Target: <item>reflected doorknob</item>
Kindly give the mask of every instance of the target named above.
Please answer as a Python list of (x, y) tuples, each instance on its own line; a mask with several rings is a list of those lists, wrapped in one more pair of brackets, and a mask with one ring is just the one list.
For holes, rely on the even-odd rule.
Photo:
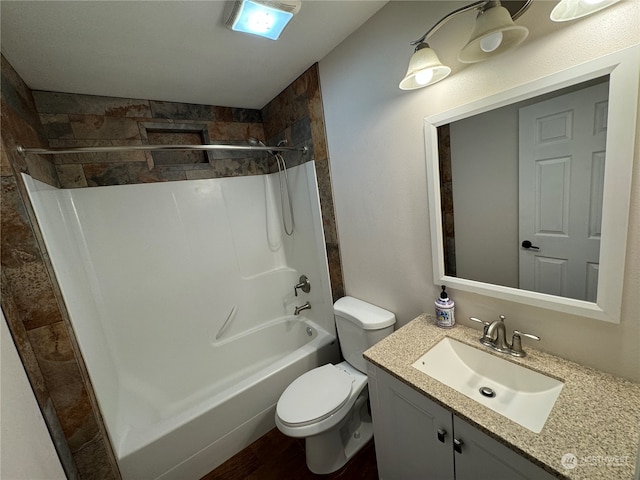
[(522, 247), (526, 249), (536, 250), (540, 250), (540, 248), (536, 246), (535, 246), (528, 240), (524, 240), (521, 244)]

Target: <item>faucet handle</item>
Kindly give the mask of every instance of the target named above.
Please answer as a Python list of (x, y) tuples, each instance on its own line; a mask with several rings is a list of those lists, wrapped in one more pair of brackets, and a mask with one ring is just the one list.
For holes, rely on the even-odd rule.
[(526, 333), (516, 330), (514, 330), (514, 336), (522, 336), (538, 341), (542, 339), (538, 336), (533, 334)]
[(481, 340), (487, 338), (488, 336), (488, 329), (491, 324), (490, 323), (475, 317), (469, 317), (469, 319), (475, 322), (483, 324), (484, 328), (483, 329), (483, 336)]
[(298, 284), (294, 286), (294, 294), (297, 298), (298, 294), (298, 289), (300, 289), (304, 292), (309, 294), (311, 287), (310, 283), (308, 279), (305, 275), (301, 275), (299, 278), (299, 282)]
[(525, 333), (514, 329), (512, 340), (511, 351), (510, 353), (515, 356), (522, 357), (526, 356), (526, 353), (522, 350), (521, 335), (531, 339), (538, 341), (541, 339), (539, 336), (533, 334)]
[(487, 327), (491, 324), (490, 323), (478, 318), (474, 317), (469, 317), (469, 320), (471, 320), (475, 322), (483, 324), (486, 328)]

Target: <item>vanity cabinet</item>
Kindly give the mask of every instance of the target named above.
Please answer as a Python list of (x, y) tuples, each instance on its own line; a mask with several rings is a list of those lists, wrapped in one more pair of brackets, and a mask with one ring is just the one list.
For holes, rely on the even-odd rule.
[(418, 478), (440, 480), (504, 479), (515, 480), (549, 480), (555, 477), (469, 424), (438, 404), (379, 368), (368, 363), (369, 386), (379, 478), (383, 480), (414, 480)]

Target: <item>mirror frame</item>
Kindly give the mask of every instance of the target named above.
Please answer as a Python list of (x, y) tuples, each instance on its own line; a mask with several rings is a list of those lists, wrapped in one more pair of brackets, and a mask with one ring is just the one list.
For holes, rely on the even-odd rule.
[[(431, 239), (434, 284), (439, 285), (444, 284), (448, 287), (491, 297), (614, 323), (620, 323), (620, 319), (630, 205), (631, 185), (634, 157), (640, 74), (640, 46), (634, 46), (578, 65), (522, 85), (425, 118), (424, 123)], [(610, 81), (604, 188), (603, 195), (602, 233), (597, 298), (596, 303), (474, 281), (445, 275), (443, 236), (439, 172), (437, 127), (491, 110), (603, 76), (608, 75)]]

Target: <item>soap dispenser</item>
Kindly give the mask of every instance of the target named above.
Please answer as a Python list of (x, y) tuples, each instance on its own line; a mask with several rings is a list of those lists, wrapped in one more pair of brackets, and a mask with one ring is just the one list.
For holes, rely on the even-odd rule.
[(454, 301), (449, 298), (446, 290), (446, 286), (442, 285), (442, 291), (438, 299), (436, 299), (435, 303), (436, 325), (442, 328), (450, 328), (454, 326), (455, 322), (455, 317), (454, 313), (455, 305)]

